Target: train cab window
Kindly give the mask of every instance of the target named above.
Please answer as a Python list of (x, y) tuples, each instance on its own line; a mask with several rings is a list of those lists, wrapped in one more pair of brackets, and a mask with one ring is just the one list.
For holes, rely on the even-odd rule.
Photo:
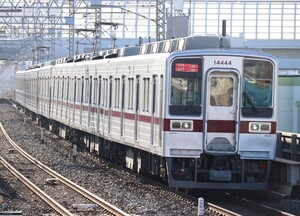
[(169, 112), (173, 115), (201, 115), (201, 97), (202, 75), (202, 58), (177, 58), (172, 62), (171, 83), (171, 90)]
[(242, 97), (242, 115), (246, 117), (271, 117), (273, 114), (273, 85), (274, 67), (270, 62), (261, 60), (245, 59), (244, 62), (244, 69)]

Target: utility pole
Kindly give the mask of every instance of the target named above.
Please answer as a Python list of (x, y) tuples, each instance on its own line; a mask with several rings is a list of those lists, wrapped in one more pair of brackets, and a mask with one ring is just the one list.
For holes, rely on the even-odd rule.
[(156, 0), (156, 34), (156, 40), (159, 41), (164, 40), (166, 38), (165, 29), (165, 19), (166, 21), (165, 14), (165, 0)]

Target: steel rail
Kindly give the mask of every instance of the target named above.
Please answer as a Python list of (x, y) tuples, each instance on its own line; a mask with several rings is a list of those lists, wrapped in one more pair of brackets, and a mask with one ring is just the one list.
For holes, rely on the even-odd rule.
[(73, 182), (61, 175), (54, 171), (37, 160), (28, 154), (15, 143), (9, 136), (0, 122), (0, 127), (2, 131), (6, 138), (14, 148), (18, 151), (26, 158), (41, 169), (45, 171), (47, 173), (55, 178), (59, 179), (62, 183), (66, 185), (86, 198), (92, 201), (108, 211), (113, 214), (119, 216), (128, 216), (130, 215), (114, 206), (87, 190)]
[(72, 216), (73, 214), (57, 202), (48, 195), (34, 184), (30, 181), (23, 175), (19, 172), (4, 159), (0, 156), (0, 163), (10, 172), (16, 177), (25, 185), (32, 191), (36, 194), (50, 206), (57, 212), (62, 215), (67, 216)]
[(242, 216), (239, 214), (229, 210), (213, 204), (208, 202), (207, 202), (205, 206), (206, 207), (206, 211), (208, 211), (212, 213), (213, 215), (214, 213), (218, 215), (231, 216)]

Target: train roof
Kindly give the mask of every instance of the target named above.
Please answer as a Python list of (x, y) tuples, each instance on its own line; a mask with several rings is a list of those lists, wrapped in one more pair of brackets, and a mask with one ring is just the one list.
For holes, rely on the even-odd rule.
[(50, 61), (39, 64), (34, 66), (28, 69), (39, 68), (46, 66), (69, 63), (74, 62), (89, 61), (101, 59), (107, 59), (138, 55), (143, 55), (161, 53), (170, 53), (178, 51), (190, 50), (199, 49), (208, 49), (215, 48), (230, 49), (231, 47), (229, 39), (224, 37), (210, 36), (190, 36), (186, 37), (166, 40), (155, 42), (141, 44), (140, 46), (126, 47), (119, 48), (113, 49), (103, 50), (96, 53), (86, 53), (69, 57), (65, 57)]

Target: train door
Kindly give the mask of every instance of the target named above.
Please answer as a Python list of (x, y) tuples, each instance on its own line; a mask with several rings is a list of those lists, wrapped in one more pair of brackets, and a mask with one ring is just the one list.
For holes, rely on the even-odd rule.
[(140, 92), (140, 76), (137, 76), (136, 79), (136, 92), (134, 93), (136, 93), (135, 97), (136, 95), (135, 106), (135, 115), (134, 132), (134, 138), (137, 142), (138, 138), (138, 129), (139, 113), (139, 108)]
[(156, 144), (156, 138), (155, 140), (156, 134), (156, 129), (155, 118), (157, 101), (157, 89), (156, 91), (157, 85), (157, 76), (155, 75), (153, 76), (152, 85), (152, 101), (151, 118), (151, 133), (150, 138), (151, 140), (151, 144), (154, 145)]
[(62, 119), (63, 117), (63, 108), (64, 104), (65, 94), (64, 95), (65, 91), (64, 92), (65, 88), (65, 84), (66, 85), (65, 81), (65, 77), (63, 76), (61, 79), (61, 92), (59, 93), (60, 101), (60, 113), (59, 118)]
[[(92, 107), (93, 103), (92, 105), (93, 100), (92, 102), (93, 86), (93, 79), (91, 75), (89, 81), (88, 96), (88, 127), (91, 127), (91, 117), (94, 121), (94, 114), (92, 112)], [(94, 128), (94, 125), (93, 126)]]
[(103, 78), (103, 86), (102, 93), (103, 97), (102, 106), (102, 110), (100, 112), (100, 124), (101, 124), (100, 128), (100, 132), (101, 134), (101, 130), (103, 135), (104, 135), (105, 129), (105, 115), (108, 102), (108, 80), (107, 78)]
[(65, 109), (65, 116), (66, 122), (70, 123), (69, 122), (69, 115), (68, 117), (69, 109), (69, 94), (70, 82), (70, 78), (69, 76), (65, 79), (66, 83), (66, 88), (65, 86), (66, 91), (65, 94), (66, 92), (65, 100), (66, 98)]
[(97, 102), (97, 119), (96, 123), (97, 125), (97, 131), (101, 130), (100, 129), (100, 121), (101, 105), (101, 99), (102, 89), (102, 85), (101, 85), (102, 83), (101, 76), (99, 76), (98, 81), (98, 89), (97, 93), (98, 97)]
[(76, 122), (75, 121), (75, 117), (76, 103), (77, 93), (76, 95), (78, 86), (77, 84), (78, 80), (77, 82), (77, 78), (75, 75), (74, 79), (74, 83), (73, 96), (73, 104), (72, 108), (73, 106), (72, 113), (72, 123)]
[(80, 85), (81, 86), (80, 89), (80, 93), (79, 91), (80, 97), (80, 118), (79, 122), (81, 126), (82, 124), (83, 108), (83, 104), (84, 90), (84, 80), (85, 80), (83, 76), (82, 77)]
[(113, 85), (112, 87), (113, 83), (113, 78), (114, 77), (110, 76), (109, 81), (109, 91), (108, 96), (109, 94), (108, 109), (108, 133), (111, 134), (111, 129), (112, 125), (110, 124), (112, 124), (111, 120), (112, 122), (112, 93)]
[(239, 88), (239, 77), (237, 72), (233, 71), (210, 71), (207, 78), (206, 112), (204, 130), (205, 130), (204, 139), (205, 144), (204, 148), (207, 153), (216, 154), (232, 154), (238, 151), (238, 144), (238, 124), (239, 100), (238, 96)]
[[(50, 119), (52, 107), (52, 83), (51, 83), (52, 81), (53, 80), (48, 77), (47, 82), (49, 86), (48, 87), (48, 92), (47, 96), (49, 97), (48, 112), (48, 115)], [(52, 68), (51, 69), (52, 71)]]
[(124, 117), (125, 101), (125, 76), (122, 76), (121, 91), (121, 114), (120, 129), (120, 134), (122, 138), (124, 135)]

